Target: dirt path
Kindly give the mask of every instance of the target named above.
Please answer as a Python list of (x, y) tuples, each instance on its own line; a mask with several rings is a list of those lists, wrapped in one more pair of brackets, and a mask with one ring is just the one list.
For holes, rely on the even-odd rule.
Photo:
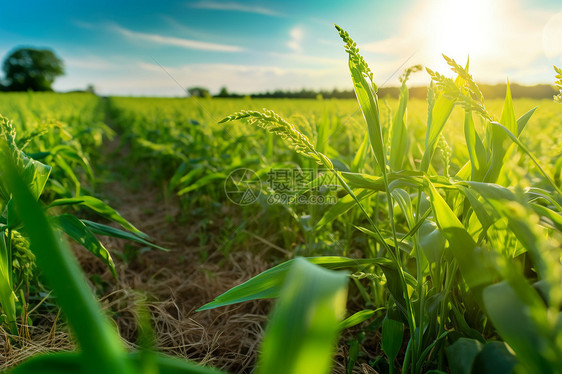
[[(227, 259), (219, 252), (212, 242), (202, 247), (197, 238), (198, 222), (191, 220), (187, 212), (182, 212), (180, 200), (173, 195), (167, 202), (162, 189), (146, 181), (144, 165), (137, 165), (133, 178), (123, 178), (130, 174), (131, 165), (127, 162), (128, 148), (118, 135), (105, 144), (101, 164), (106, 170), (100, 170), (105, 180), (96, 190), (118, 211), (157, 243), (172, 250), (168, 252), (153, 249), (137, 255), (128, 263), (115, 256), (119, 277), (116, 283), (104, 266), (87, 254), (81, 260), (89, 274), (102, 274), (104, 296), (102, 300), (106, 308), (114, 313), (121, 334), (127, 341), (135, 341), (136, 327), (135, 317), (138, 299), (144, 299), (153, 316), (154, 327), (158, 337), (158, 344), (161, 351), (225, 369), (232, 373), (249, 372), (254, 363), (269, 303), (265, 302), (249, 303), (198, 313), (196, 309), (228, 289), (267, 269), (267, 264), (256, 255), (244, 250), (234, 251)], [(118, 239), (111, 239), (104, 242), (110, 250), (124, 253), (131, 250), (131, 244)], [(106, 123), (112, 127), (112, 118), (106, 117)], [(202, 253), (206, 253), (206, 260), (202, 261)]]

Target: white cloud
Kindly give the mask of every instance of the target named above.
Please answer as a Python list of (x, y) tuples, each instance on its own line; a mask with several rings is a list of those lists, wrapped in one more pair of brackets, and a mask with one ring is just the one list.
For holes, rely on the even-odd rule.
[(133, 31), (116, 24), (112, 24), (107, 27), (113, 31), (119, 33), (119, 34), (132, 39), (166, 45), (176, 46), (189, 49), (212, 51), (229, 52), (239, 52), (244, 51), (244, 48), (237, 46), (199, 41), (194, 40), (162, 35), (153, 33), (148, 33)]
[(229, 2), (209, 1), (205, 0), (194, 3), (188, 5), (193, 8), (214, 10), (225, 11), (233, 11), (258, 14), (279, 17), (285, 16), (281, 13), (271, 9), (255, 5), (251, 5), (234, 2)]
[(152, 33), (146, 33), (133, 31), (116, 25), (110, 27), (115, 31), (124, 36), (142, 41), (147, 41), (159, 44), (170, 45), (190, 49), (213, 51), (230, 52), (239, 52), (244, 50), (243, 48), (236, 46), (221, 44), (205, 42), (187, 39), (161, 35)]
[(298, 26), (292, 28), (289, 32), (290, 39), (287, 43), (287, 46), (292, 50), (296, 52), (302, 52), (303, 48), (302, 47), (302, 43), (304, 36), (304, 31), (302, 27)]

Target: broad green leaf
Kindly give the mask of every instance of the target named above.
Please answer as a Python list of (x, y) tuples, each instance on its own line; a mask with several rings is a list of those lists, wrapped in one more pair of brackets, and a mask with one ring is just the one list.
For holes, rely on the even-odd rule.
[[(251, 300), (278, 297), (281, 286), (286, 279), (287, 273), (292, 264), (297, 259), (292, 259), (265, 271), (245, 282), (231, 289), (219, 296), (213, 301), (196, 310), (201, 311), (237, 303)], [(307, 261), (331, 270), (346, 269), (369, 265), (383, 265), (392, 266), (392, 262), (385, 258), (359, 259), (352, 259), (336, 256), (324, 256), (318, 257), (305, 258)]]
[(324, 269), (298, 257), (291, 265), (287, 277), (271, 315), (271, 319), (266, 329), (266, 335), (262, 344), (261, 353), (257, 367), (256, 373), (279, 374), (328, 374), (332, 365), (332, 358), (339, 331), (338, 326), (344, 316), (347, 294), (348, 273), (344, 272), (336, 272)]
[(486, 261), (483, 259), (475, 242), (443, 198), (435, 188), (432, 183), (428, 181), (428, 187), (430, 199), (436, 222), (443, 236), (449, 241), (449, 249), (451, 253), (456, 259), (462, 275), (467, 284), (472, 288), (479, 289), (484, 286), (491, 283), (495, 277), (495, 272), (486, 265)]
[(31, 247), (36, 257), (37, 264), (41, 270), (47, 282), (53, 289), (59, 303), (75, 333), (79, 344), (84, 354), (84, 359), (89, 373), (133, 373), (132, 368), (125, 359), (125, 349), (117, 333), (109, 322), (104, 316), (81, 271), (76, 259), (72, 255), (69, 248), (55, 235), (42, 209), (28, 189), (15, 167), (8, 151), (2, 148), (0, 154), (6, 178), (2, 181), (6, 189), (11, 192), (19, 216), (24, 224), (30, 239)]
[[(81, 373), (86, 371), (85, 364), (85, 360), (82, 353), (78, 352), (56, 352), (58, 353), (45, 354), (33, 357), (25, 361), (9, 372), (11, 374), (50, 374)], [(161, 374), (220, 374), (224, 372), (212, 368), (201, 366), (191, 362), (159, 354), (155, 354), (157, 368)], [(127, 358), (135, 369), (137, 373), (143, 373), (143, 367), (140, 354), (135, 352), (129, 354)]]
[(402, 323), (393, 319), (389, 318), (388, 314), (383, 320), (382, 329), (382, 340), (381, 344), (383, 352), (386, 354), (389, 360), (389, 364), (392, 365), (398, 354), (402, 345), (402, 343), (404, 332), (404, 327)]
[[(363, 188), (375, 191), (387, 191), (383, 177), (377, 177), (367, 174), (342, 172), (341, 175), (344, 180), (353, 188)], [(396, 188), (401, 185), (415, 187), (419, 187), (423, 186), (423, 180), (421, 179), (424, 175), (423, 173), (416, 171), (403, 170), (403, 171), (388, 173), (387, 177), (389, 184)]]
[(355, 92), (364, 118), (367, 124), (368, 131), (372, 149), (379, 167), (383, 174), (386, 173), (386, 162), (382, 131), (382, 126), (380, 121), (378, 103), (378, 98), (371, 84), (368, 82), (360, 68), (354, 62), (350, 56), (349, 63), (349, 67), (351, 74)]
[(486, 344), (476, 356), (472, 366), (472, 373), (477, 374), (508, 374), (512, 373), (514, 368), (518, 362), (516, 358), (509, 351), (505, 343), (497, 341), (493, 341)]
[[(484, 303), (488, 316), (501, 337), (508, 343), (515, 352), (520, 361), (529, 372), (544, 373), (551, 372), (553, 368), (543, 356), (547, 348), (546, 343), (541, 337), (541, 333), (538, 327), (530, 317), (530, 307), (520, 299), (516, 291), (506, 282), (502, 282), (488, 287), (483, 291), (483, 297)], [(543, 307), (542, 313), (546, 320), (546, 312)], [(541, 308), (537, 306), (534, 310), (536, 311)]]
[(81, 205), (90, 209), (108, 219), (118, 223), (126, 229), (133, 232), (146, 239), (148, 236), (139, 230), (124, 218), (116, 211), (104, 202), (91, 196), (78, 196), (80, 197), (58, 199), (53, 201), (48, 207), (49, 208), (66, 205)]
[(558, 231), (562, 232), (562, 215), (548, 208), (541, 205), (531, 203), (530, 206), (538, 215), (548, 218), (552, 224)]
[(103, 261), (108, 267), (115, 278), (117, 278), (114, 262), (109, 252), (99, 241), (83, 222), (74, 216), (69, 214), (62, 214), (64, 215), (54, 216), (50, 219), (54, 226), (58, 228), (85, 248)]
[(441, 134), (446, 123), (454, 107), (454, 101), (446, 97), (442, 94), (436, 94), (435, 90), (436, 90), (435, 86), (431, 84), (428, 91), (428, 116), (426, 137), (425, 144), (425, 149), (422, 160), (421, 167), (421, 171), (428, 171), (434, 154), (438, 138)]
[(446, 240), (439, 230), (436, 223), (426, 219), (421, 225), (419, 232), (419, 245), (430, 263), (440, 263), (443, 254), (445, 249)]
[(461, 337), (445, 349), (451, 374), (471, 374), (474, 360), (483, 347), (482, 343), (477, 340), (463, 337)]

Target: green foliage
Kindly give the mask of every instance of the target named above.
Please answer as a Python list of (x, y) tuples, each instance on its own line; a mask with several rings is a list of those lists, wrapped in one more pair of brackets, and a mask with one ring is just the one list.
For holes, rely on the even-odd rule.
[[(427, 98), (428, 111), (425, 144), (410, 146), (407, 130), (408, 89), (405, 83), (412, 69), (405, 73), (395, 116), (382, 116), (372, 72), (347, 32), (336, 26), (349, 56), (349, 68), (360, 108), (367, 126), (367, 135), (359, 137), (370, 141), (373, 160), (364, 153), (365, 142), (355, 149), (354, 170), (362, 168), (367, 171), (359, 173), (331, 169), (345, 195), (321, 216), (316, 227), (317, 231), (338, 228), (349, 218), (356, 222), (353, 226), (376, 243), (363, 248), (360, 261), (377, 265), (354, 270), (352, 277), (367, 307), (344, 322), (344, 327), (358, 323), (373, 315), (371, 305), (386, 308), (381, 341), (389, 369), (393, 371), (405, 336), (408, 340), (400, 367), (402, 371), (415, 373), (432, 368), (445, 371), (445, 354), (449, 361), (449, 368), (456, 373), (489, 372), (510, 372), (514, 367), (529, 372), (555, 372), (560, 366), (562, 330), (559, 321), (561, 271), (559, 261), (562, 238), (560, 223), (562, 193), (556, 181), (530, 149), (522, 135), (536, 109), (531, 109), (517, 120), (509, 83), (499, 120), (489, 110), (483, 94), (468, 70), (446, 56), (445, 60), (457, 77), (452, 79), (427, 68), (433, 82)], [(238, 112), (225, 120), (250, 118), (250, 122), (279, 135), (298, 152), (324, 164), (319, 151), (296, 127), (271, 111), (257, 112)], [(277, 297), (279, 284), (286, 276), (286, 262), (225, 293), (200, 309), (207, 309), (262, 297)], [(458, 127), (465, 138), (451, 143), (446, 125), (452, 126), (455, 105), (465, 111)], [(493, 341), (494, 331), (504, 342)], [(522, 272), (529, 265), (532, 273)], [(331, 157), (331, 166), (339, 161)], [(356, 209), (362, 214), (349, 214)]]
[(14, 91), (25, 91), (29, 90), (36, 91), (52, 91), (52, 84), (57, 76), (64, 75), (64, 65), (62, 60), (51, 50), (45, 49), (20, 48), (12, 52), (5, 58), (2, 68), (5, 74), (5, 79), (7, 82), (7, 90)]

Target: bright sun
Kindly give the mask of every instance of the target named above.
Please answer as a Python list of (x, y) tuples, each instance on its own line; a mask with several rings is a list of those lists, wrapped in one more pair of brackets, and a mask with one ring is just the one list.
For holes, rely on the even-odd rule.
[(497, 45), (496, 37), (498, 24), (495, 18), (497, 2), (484, 0), (474, 0), (470, 1), (458, 0), (435, 0), (430, 2), (423, 2), (424, 6), (418, 18), (416, 27), (424, 38), (427, 44), (427, 51), (430, 55), (431, 62), (438, 65), (442, 62), (441, 53), (454, 58), (459, 62), (464, 62), (468, 56), (476, 58), (491, 53)]

